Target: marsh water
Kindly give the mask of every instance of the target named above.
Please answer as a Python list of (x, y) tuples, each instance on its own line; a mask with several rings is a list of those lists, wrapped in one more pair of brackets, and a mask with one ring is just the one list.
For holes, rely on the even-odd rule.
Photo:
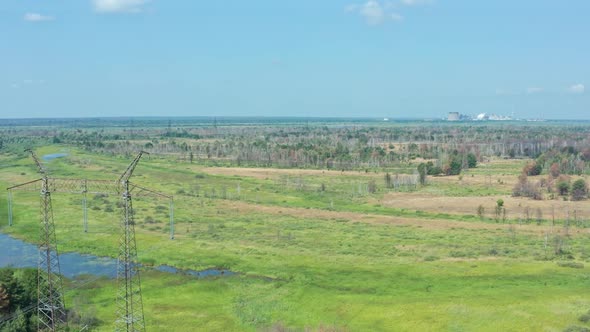
[(66, 153), (55, 153), (51, 154), (43, 155), (42, 158), (45, 161), (49, 161), (58, 158), (60, 158), (68, 156), (68, 154)]
[[(82, 275), (86, 275), (103, 276), (111, 278), (116, 277), (117, 260), (109, 257), (100, 257), (92, 255), (83, 254), (75, 253), (64, 253), (59, 255), (60, 267), (61, 274), (68, 278), (73, 278)], [(0, 267), (7, 267), (26, 268), (24, 267), (36, 268), (39, 256), (37, 246), (9, 236), (0, 232), (0, 247), (2, 251), (0, 255)], [(214, 268), (202, 270), (201, 271), (180, 269), (172, 266), (164, 265), (153, 267), (143, 267), (154, 269), (166, 273), (188, 275), (198, 278), (231, 276), (237, 274), (231, 270)], [(54, 153), (41, 156), (43, 160), (47, 161), (68, 156), (68, 153)]]
[[(59, 255), (60, 266), (61, 274), (68, 278), (73, 278), (82, 275), (86, 275), (103, 276), (111, 278), (116, 277), (116, 272), (117, 260), (109, 257), (101, 257), (90, 255), (75, 253), (65, 253)], [(38, 251), (37, 246), (9, 236), (0, 232), (0, 247), (2, 251), (0, 255), (0, 267), (9, 267), (23, 268), (27, 267), (36, 268), (38, 260)], [(165, 265), (152, 268), (167, 273), (189, 275), (198, 278), (230, 276), (236, 273), (226, 269), (208, 269), (199, 271), (193, 270), (185, 270)]]

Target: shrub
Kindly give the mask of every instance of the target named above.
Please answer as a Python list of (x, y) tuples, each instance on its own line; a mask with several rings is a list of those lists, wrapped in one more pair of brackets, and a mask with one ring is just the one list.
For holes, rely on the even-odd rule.
[(108, 195), (106, 194), (96, 194), (93, 196), (93, 200), (100, 200), (108, 197)]
[(496, 203), (497, 203), (495, 209), (495, 221), (498, 222), (502, 214), (504, 202), (502, 199), (498, 199)]
[(575, 262), (558, 262), (557, 265), (561, 267), (566, 267), (573, 268), (582, 269), (584, 268), (584, 264)]
[(426, 183), (426, 179), (428, 172), (428, 164), (424, 163), (420, 163), (417, 168), (419, 176), (419, 180), (421, 185), (425, 185)]
[(444, 172), (440, 166), (432, 166), (432, 167), (428, 169), (428, 175), (439, 175)]
[(568, 194), (570, 187), (569, 181), (564, 180), (560, 180), (557, 185), (557, 187), (559, 194), (563, 196)]
[(553, 163), (550, 168), (550, 173), (553, 178), (557, 178), (561, 174), (559, 164), (557, 163)]
[(477, 214), (479, 218), (483, 220), (485, 213), (485, 209), (483, 205), (479, 205), (477, 209)]
[(542, 166), (540, 163), (534, 162), (532, 162), (528, 164), (523, 168), (523, 173), (524, 173), (529, 176), (533, 176), (540, 175), (542, 171)]
[(523, 173), (519, 176), (519, 180), (513, 189), (513, 197), (519, 197), (519, 196), (532, 198), (536, 200), (542, 200), (542, 195), (540, 191), (540, 186), (538, 182), (533, 183), (529, 181), (527, 175)]
[(467, 160), (468, 168), (475, 168), (477, 165), (477, 160), (476, 156), (472, 153), (469, 153), (467, 156)]
[(462, 165), (461, 159), (457, 156), (454, 156), (446, 167), (445, 171), (446, 175), (458, 175), (461, 173)]
[(433, 176), (442, 174), (443, 173), (443, 169), (439, 166), (435, 166), (431, 161), (428, 162), (419, 164), (417, 170), (418, 168), (419, 179), (421, 184), (425, 184), (426, 182), (426, 175), (433, 175)]
[(579, 321), (582, 322), (586, 323), (590, 321), (590, 312), (588, 312), (584, 314), (579, 317)]
[(586, 198), (588, 193), (588, 190), (586, 182), (582, 179), (577, 179), (573, 184), (571, 190), (572, 188), (572, 200), (582, 200)]

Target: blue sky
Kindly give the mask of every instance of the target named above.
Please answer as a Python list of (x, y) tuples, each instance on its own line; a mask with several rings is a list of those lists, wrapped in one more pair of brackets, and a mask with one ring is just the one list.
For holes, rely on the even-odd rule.
[(418, 0), (366, 1), (312, 0), (287, 1), (101, 0), (0, 0), (0, 118), (31, 117), (161, 116), (337, 116), (406, 118), (411, 117), (443, 117), (450, 111), (474, 114), (485, 112), (526, 117), (590, 119), (590, 0), (519, 0)]

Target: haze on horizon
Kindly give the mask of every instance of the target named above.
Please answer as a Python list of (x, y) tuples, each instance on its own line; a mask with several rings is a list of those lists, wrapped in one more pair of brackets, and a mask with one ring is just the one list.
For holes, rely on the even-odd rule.
[(590, 2), (585, 0), (559, 1), (507, 1), (392, 0), (260, 1), (230, 1), (218, 2), (146, 0), (95, 0), (63, 1), (5, 0), (0, 6), (0, 118), (55, 117), (162, 116), (257, 116), (439, 118), (452, 111), (473, 115), (484, 112), (533, 118), (560, 119), (590, 119), (590, 47), (588, 41)]

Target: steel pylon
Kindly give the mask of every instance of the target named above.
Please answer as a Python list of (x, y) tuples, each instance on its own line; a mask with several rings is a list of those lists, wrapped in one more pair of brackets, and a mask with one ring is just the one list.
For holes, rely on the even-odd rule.
[(41, 195), (41, 235), (39, 243), (38, 282), (38, 330), (42, 331), (46, 330), (55, 331), (66, 325), (66, 314), (65, 305), (63, 297), (63, 284), (60, 272), (60, 267), (56, 239), (51, 198), (51, 194), (47, 187), (47, 178), (44, 178)]
[(132, 196), (139, 197), (165, 198), (169, 200), (170, 226), (170, 239), (174, 239), (174, 212), (173, 197), (129, 182), (135, 168), (144, 152), (140, 153), (116, 182), (111, 181), (80, 179), (50, 178), (42, 164), (32, 151), (28, 150), (38, 166), (41, 178), (7, 188), (8, 194), (8, 216), (9, 226), (13, 223), (12, 213), (12, 191), (19, 191), (38, 192), (41, 187), (41, 213), (39, 253), (38, 302), (38, 313), (39, 319), (38, 328), (41, 332), (46, 330), (55, 331), (65, 327), (67, 318), (63, 296), (63, 289), (58, 256), (51, 198), (52, 193), (83, 194), (84, 231), (88, 231), (87, 194), (115, 194), (120, 195), (122, 213), (120, 223), (120, 235), (117, 274), (117, 280), (118, 286), (116, 300), (117, 316), (115, 320), (115, 331), (145, 331), (145, 327), (137, 251), (134, 226), (134, 213), (132, 201)]
[(144, 319), (139, 268), (137, 261), (137, 250), (134, 225), (134, 215), (129, 180), (143, 152), (140, 152), (118, 181), (120, 188), (122, 208), (121, 233), (119, 244), (118, 262), (117, 269), (117, 281), (118, 285), (117, 294), (117, 317), (115, 323), (115, 331), (128, 332), (145, 331), (145, 323)]
[(27, 150), (31, 155), (35, 162), (39, 171), (42, 175), (41, 184), (41, 208), (39, 249), (38, 272), (38, 331), (56, 331), (66, 326), (66, 321), (67, 317), (63, 295), (63, 283), (61, 277), (54, 220), (48, 176), (46, 171), (33, 151)]

